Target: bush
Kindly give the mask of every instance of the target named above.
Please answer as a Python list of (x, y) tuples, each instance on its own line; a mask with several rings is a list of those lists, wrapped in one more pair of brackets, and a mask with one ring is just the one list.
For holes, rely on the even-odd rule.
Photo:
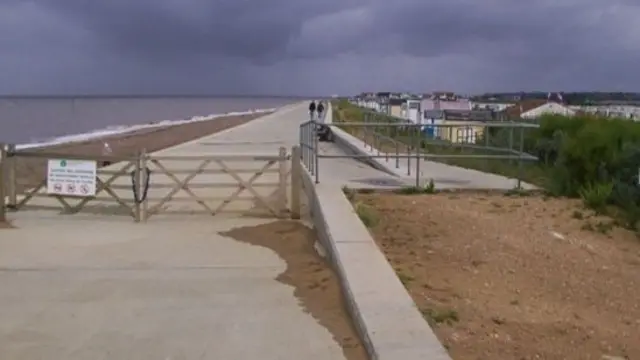
[(608, 183), (599, 183), (589, 184), (586, 186), (582, 187), (579, 193), (585, 206), (589, 207), (599, 213), (605, 213), (606, 207), (610, 202), (613, 191), (613, 182)]
[(378, 224), (379, 220), (378, 216), (374, 209), (362, 203), (356, 203), (355, 206), (355, 210), (358, 216), (364, 225), (368, 228), (374, 227)]
[[(587, 206), (603, 211), (607, 205), (614, 205), (620, 209), (627, 225), (634, 228), (640, 219), (640, 187), (639, 183), (640, 161), (640, 123), (624, 119), (607, 118), (590, 115), (572, 116), (546, 115), (534, 121), (539, 124), (539, 128), (522, 131), (517, 129), (507, 128), (490, 128), (484, 136), (477, 140), (477, 145), (506, 149), (510, 147), (518, 149), (522, 146), (524, 151), (537, 157), (539, 162), (525, 165), (525, 171), (521, 172), (516, 161), (489, 161), (482, 159), (461, 158), (437, 160), (445, 163), (508, 176), (523, 176), (522, 180), (541, 186), (550, 194), (556, 196), (581, 197)], [(463, 149), (422, 139), (422, 147), (430, 153), (474, 153), (479, 154), (492, 153), (486, 149)], [(365, 111), (348, 103), (338, 104), (342, 118), (346, 121), (364, 121)], [(398, 131), (391, 135), (399, 141), (406, 141)]]

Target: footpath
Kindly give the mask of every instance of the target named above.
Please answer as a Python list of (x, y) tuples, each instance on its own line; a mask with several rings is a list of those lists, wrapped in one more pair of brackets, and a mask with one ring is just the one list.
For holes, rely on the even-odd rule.
[[(364, 188), (396, 188), (411, 185), (411, 180), (393, 175), (370, 166), (367, 162), (345, 157), (339, 158), (319, 158), (319, 181), (323, 183), (339, 184), (341, 186), (346, 186), (353, 189)], [(319, 155), (337, 156), (341, 156), (349, 154), (348, 148), (341, 144), (332, 142), (318, 142)], [(329, 103), (327, 112), (324, 118), (324, 122), (332, 124), (332, 111)]]
[[(17, 229), (0, 230), (0, 357), (10, 359), (138, 359), (142, 360), (189, 359), (342, 359), (342, 351), (329, 332), (302, 309), (291, 288), (274, 279), (286, 269), (286, 264), (271, 250), (238, 242), (219, 234), (234, 228), (264, 224), (274, 220), (231, 216), (220, 218), (192, 216), (175, 217), (176, 221), (157, 221), (147, 224), (137, 224), (122, 216), (109, 216), (90, 214), (62, 215), (50, 210), (25, 210), (9, 214)], [(276, 154), (281, 145), (289, 149), (299, 141), (299, 124), (307, 119), (306, 104), (295, 104), (241, 126), (159, 152), (163, 155), (246, 153)]]

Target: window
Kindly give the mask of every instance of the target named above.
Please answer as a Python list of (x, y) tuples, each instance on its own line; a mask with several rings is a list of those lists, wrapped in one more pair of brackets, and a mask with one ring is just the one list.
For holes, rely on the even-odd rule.
[(464, 127), (460, 127), (456, 128), (456, 142), (460, 143), (469, 144), (475, 144), (476, 140), (476, 132), (474, 128), (470, 126), (466, 126)]

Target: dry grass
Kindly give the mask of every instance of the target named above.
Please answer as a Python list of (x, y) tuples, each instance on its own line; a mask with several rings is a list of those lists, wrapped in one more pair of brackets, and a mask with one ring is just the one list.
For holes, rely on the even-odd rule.
[(612, 221), (584, 210), (578, 201), (537, 197), (510, 197), (492, 194), (468, 194), (400, 195), (388, 194), (357, 194), (354, 200), (373, 208), (380, 220), (370, 231), (440, 339), (456, 360), (475, 359), (600, 359), (605, 355), (640, 360), (640, 243), (634, 233), (616, 227)]

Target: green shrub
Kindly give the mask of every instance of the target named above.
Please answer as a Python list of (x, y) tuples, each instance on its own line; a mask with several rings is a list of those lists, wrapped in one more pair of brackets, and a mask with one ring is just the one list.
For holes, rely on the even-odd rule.
[(357, 203), (355, 206), (355, 210), (358, 216), (364, 225), (368, 228), (374, 227), (378, 224), (379, 220), (378, 216), (374, 209), (362, 203)]
[(579, 192), (581, 198), (583, 202), (587, 207), (592, 209), (599, 213), (604, 213), (613, 193), (613, 182), (607, 183), (598, 183), (588, 184), (582, 187)]

